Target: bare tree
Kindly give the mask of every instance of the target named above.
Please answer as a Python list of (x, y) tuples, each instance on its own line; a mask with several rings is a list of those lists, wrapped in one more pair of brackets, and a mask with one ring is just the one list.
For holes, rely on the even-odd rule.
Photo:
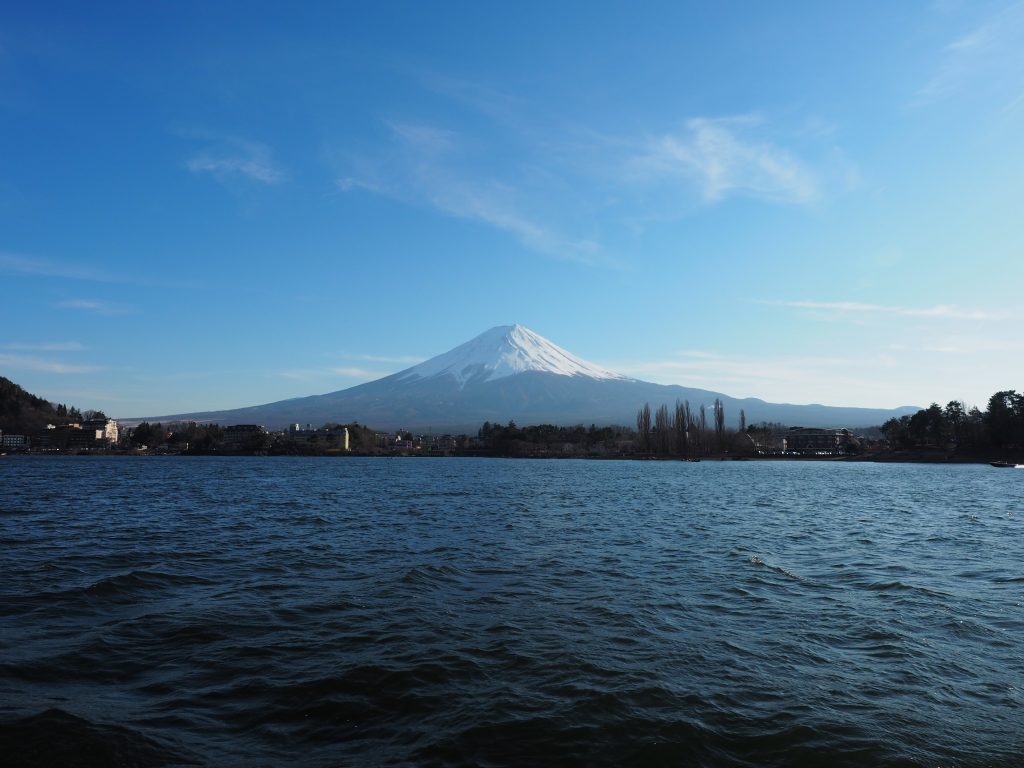
[(670, 449), (672, 428), (669, 411), (667, 405), (663, 404), (657, 410), (655, 414), (655, 424), (654, 428), (655, 440), (655, 451), (666, 455)]
[(723, 451), (725, 443), (725, 423), (724, 406), (720, 399), (716, 398), (714, 402), (714, 412), (716, 451), (720, 452)]
[(643, 406), (637, 413), (637, 429), (642, 452), (649, 452), (650, 448), (650, 438), (651, 416), (649, 404), (645, 402)]
[(678, 399), (675, 404), (674, 418), (675, 434), (675, 449), (678, 454), (686, 457), (688, 454), (687, 446), (688, 438), (688, 422), (687, 409)]
[(703, 403), (700, 405), (699, 416), (699, 429), (698, 433), (699, 437), (700, 448), (703, 453), (707, 453), (707, 418), (706, 409)]

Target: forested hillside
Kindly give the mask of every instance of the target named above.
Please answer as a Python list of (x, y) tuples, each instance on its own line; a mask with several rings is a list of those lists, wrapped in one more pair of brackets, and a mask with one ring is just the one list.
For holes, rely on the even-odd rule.
[(41, 398), (27, 392), (23, 388), (6, 378), (0, 376), (0, 431), (7, 433), (24, 434), (33, 434), (45, 429), (47, 424), (61, 424), (81, 419), (82, 415), (75, 407), (69, 408), (63, 405), (55, 405)]

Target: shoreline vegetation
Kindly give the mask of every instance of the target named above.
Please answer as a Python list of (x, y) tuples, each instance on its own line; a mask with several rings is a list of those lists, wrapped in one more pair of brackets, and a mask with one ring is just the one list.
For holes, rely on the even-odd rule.
[(83, 439), (75, 431), (81, 422), (108, 419), (102, 412), (49, 403), (0, 376), (0, 455), (117, 455), (410, 456), (462, 456), (547, 459), (562, 458), (699, 461), (768, 460), (942, 463), (1024, 462), (1024, 395), (1009, 389), (992, 394), (984, 411), (953, 400), (943, 408), (937, 404), (878, 426), (853, 430), (840, 427), (796, 426), (762, 422), (748, 425), (741, 409), (735, 427), (727, 426), (724, 405), (717, 398), (710, 408), (684, 401), (652, 407), (646, 402), (637, 410), (635, 426), (562, 426), (547, 424), (524, 426), (486, 422), (474, 434), (416, 435), (409, 431), (381, 432), (355, 422), (325, 424), (319, 427), (293, 425), (286, 430), (270, 432), (259, 425), (222, 425), (196, 422), (148, 423), (113, 430), (114, 439)]

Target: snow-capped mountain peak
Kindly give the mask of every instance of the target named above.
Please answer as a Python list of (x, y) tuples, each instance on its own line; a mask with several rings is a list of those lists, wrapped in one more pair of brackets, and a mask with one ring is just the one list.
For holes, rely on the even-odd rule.
[(522, 325), (496, 326), (460, 346), (402, 372), (399, 376), (402, 380), (431, 378), (447, 375), (452, 375), (461, 387), (469, 380), (491, 381), (530, 371), (546, 372), (564, 376), (580, 376), (595, 379), (628, 379), (626, 377), (607, 370), (579, 358)]

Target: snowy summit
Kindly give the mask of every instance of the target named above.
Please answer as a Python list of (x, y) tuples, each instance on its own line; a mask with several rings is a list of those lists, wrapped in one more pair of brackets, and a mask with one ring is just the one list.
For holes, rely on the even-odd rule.
[(491, 381), (530, 371), (551, 373), (563, 376), (579, 376), (600, 380), (629, 380), (628, 377), (609, 371), (579, 358), (522, 325), (517, 324), (495, 327), (457, 347), (398, 374), (401, 380), (432, 378), (447, 375), (453, 376), (461, 388), (470, 380)]

